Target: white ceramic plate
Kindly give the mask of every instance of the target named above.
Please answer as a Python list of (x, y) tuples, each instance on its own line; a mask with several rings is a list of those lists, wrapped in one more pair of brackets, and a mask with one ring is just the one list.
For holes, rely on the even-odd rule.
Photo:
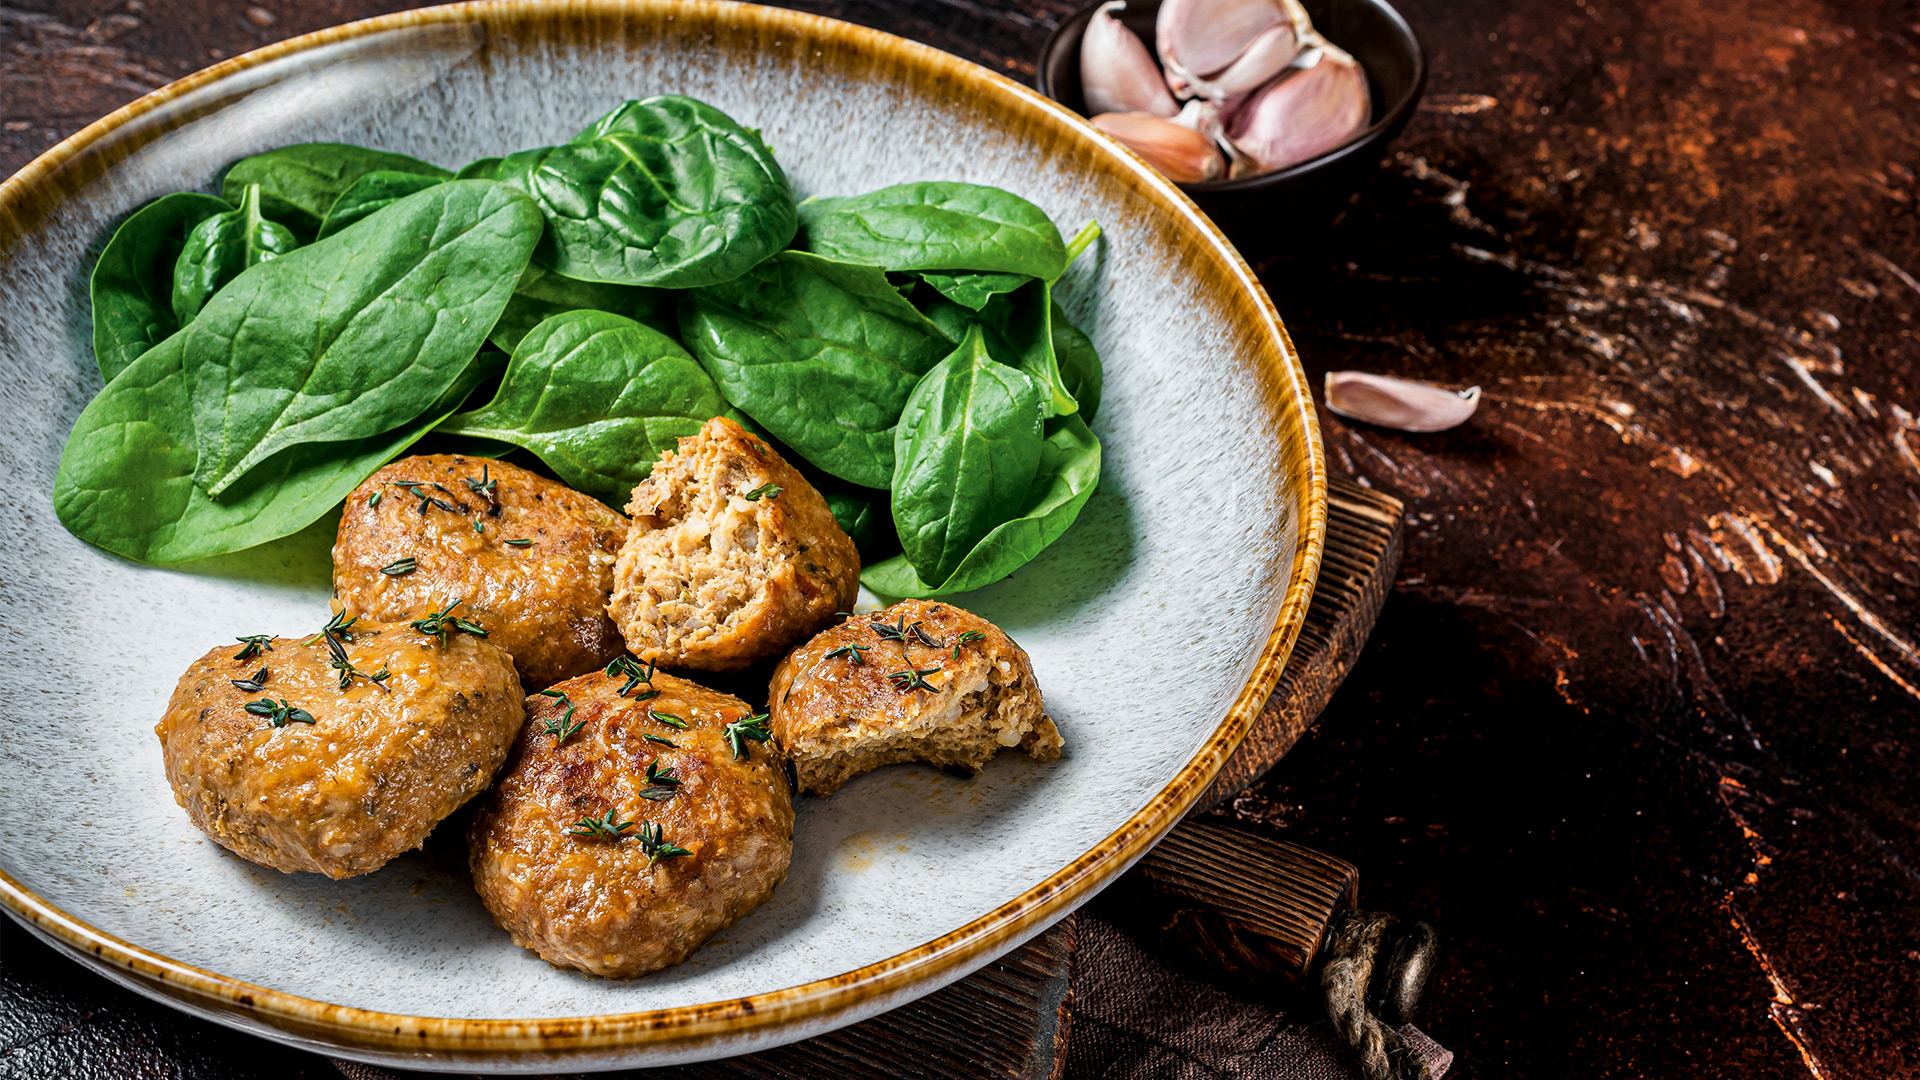
[[(433, 8), (293, 40), (186, 79), (87, 129), (0, 188), (0, 685), (12, 723), (0, 751), (0, 900), (36, 931), (136, 989), (236, 1027), (315, 1050), (412, 1067), (535, 1071), (661, 1064), (741, 1052), (852, 1022), (962, 976), (1055, 921), (1134, 860), (1202, 790), (1271, 689), (1305, 608), (1319, 554), (1324, 476), (1309, 400), (1279, 321), (1243, 263), (1171, 186), (1049, 102), (985, 70), (890, 36), (783, 11), (719, 4), (533, 3)], [(374, 874), (342, 882), (258, 868), (206, 840), (173, 802), (152, 728), (181, 670), (208, 647), (242, 633), (303, 633), (324, 618), (332, 521), (245, 554), (165, 570), (128, 562), (78, 542), (57, 524), (48, 497), (67, 429), (99, 385), (90, 350), (86, 274), (113, 226), (130, 211), (169, 190), (210, 190), (235, 158), (291, 142), (342, 139), (448, 164), (562, 140), (621, 101), (658, 92), (694, 94), (763, 132), (803, 197), (936, 177), (1002, 185), (1033, 199), (1068, 232), (1093, 217), (1107, 234), (1064, 282), (1060, 298), (1106, 360), (1105, 399), (1094, 426), (1106, 447), (1102, 485), (1071, 532), (1013, 578), (960, 600), (1002, 626), (1029, 650), (1067, 754), (1048, 766), (1005, 755), (972, 782), (916, 766), (885, 769), (799, 807), (792, 874), (773, 899), (676, 968), (626, 983), (555, 970), (512, 944), (482, 909), (453, 856), (412, 853)]]

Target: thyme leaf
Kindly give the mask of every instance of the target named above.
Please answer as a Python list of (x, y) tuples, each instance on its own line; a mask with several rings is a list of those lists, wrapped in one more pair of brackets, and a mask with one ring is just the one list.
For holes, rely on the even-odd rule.
[(245, 635), (235, 639), (244, 645), (232, 658), (236, 660), (248, 660), (260, 656), (263, 650), (272, 651), (273, 635)]
[(748, 501), (757, 501), (763, 498), (771, 499), (776, 497), (782, 493), (784, 489), (775, 483), (767, 483), (745, 493), (744, 498)]
[(268, 718), (271, 727), (280, 728), (291, 722), (310, 724), (316, 723), (315, 719), (305, 710), (292, 706), (285, 698), (276, 702), (270, 697), (247, 703), (244, 707), (245, 711), (251, 714)]
[(247, 692), (260, 692), (264, 690), (264, 685), (269, 675), (269, 669), (264, 667), (249, 678), (230, 680), (231, 684), (238, 689)]
[(833, 658), (843, 656), (849, 657), (852, 664), (862, 666), (865, 662), (862, 652), (873, 648), (873, 646), (860, 645), (851, 643), (829, 651), (825, 654), (825, 658)]
[(924, 669), (911, 669), (890, 673), (887, 677), (893, 681), (896, 690), (907, 691), (920, 690), (930, 693), (938, 693), (941, 688), (926, 681), (924, 676), (940, 672), (939, 667)]
[(620, 822), (617, 810), (609, 808), (601, 819), (589, 816), (572, 824), (567, 830), (570, 835), (593, 838), (609, 838), (617, 841), (626, 837), (625, 830), (633, 828), (636, 822), (631, 821)]
[(642, 850), (649, 858), (649, 866), (662, 859), (684, 856), (692, 854), (690, 850), (667, 841), (659, 824), (641, 823), (635, 838), (639, 841)]
[(649, 706), (646, 713), (650, 718), (668, 725), (677, 729), (686, 730), (689, 726), (685, 720), (675, 715), (659, 711)]
[(398, 576), (410, 573), (417, 568), (417, 557), (402, 557), (382, 567), (380, 573), (389, 576)]
[(731, 746), (735, 760), (741, 760), (748, 756), (747, 740), (766, 742), (772, 737), (768, 724), (768, 714), (763, 713), (741, 719), (725, 726), (723, 733)]

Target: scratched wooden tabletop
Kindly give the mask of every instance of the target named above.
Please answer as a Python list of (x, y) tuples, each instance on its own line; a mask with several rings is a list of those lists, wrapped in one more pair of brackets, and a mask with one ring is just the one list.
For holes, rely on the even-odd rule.
[[(1423, 1028), (1458, 1054), (1454, 1077), (1920, 1077), (1920, 658), (1920, 430), (1914, 316), (1920, 312), (1920, 12), (1910, 0), (1811, 4), (1772, 0), (1404, 0), (1434, 65), (1426, 103), (1379, 173), (1333, 227), (1261, 262), (1262, 275), (1311, 371), (1363, 369), (1486, 388), (1481, 413), (1463, 430), (1411, 437), (1322, 418), (1331, 467), (1406, 499), (1410, 517), (1401, 577), (1367, 653), (1314, 734), (1233, 809), (1361, 866), (1364, 904), (1430, 918), (1447, 948)], [(0, 10), (0, 174), (140, 93), (217, 60), (283, 37), (412, 4), (353, 0), (9, 0)], [(1073, 6), (1056, 0), (876, 0), (801, 5), (931, 42), (1025, 80), (1047, 33)], [(5, 980), (60, 978), (73, 1004), (59, 1025), (0, 1016), (1, 1075), (29, 1044), (191, 1041), (86, 1005), (102, 987), (82, 972), (22, 973), (22, 965), (54, 963), (8, 924)], [(261, 1047), (205, 1075), (325, 1075), (313, 1058)]]

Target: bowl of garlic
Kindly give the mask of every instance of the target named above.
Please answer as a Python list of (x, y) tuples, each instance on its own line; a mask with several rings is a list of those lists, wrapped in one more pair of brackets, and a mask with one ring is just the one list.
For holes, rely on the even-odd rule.
[(1079, 113), (1173, 180), (1252, 258), (1266, 254), (1305, 226), (1331, 220), (1376, 169), (1389, 144), (1411, 118), (1424, 88), (1428, 66), (1418, 37), (1400, 14), (1383, 0), (1104, 0), (1074, 14), (1048, 39), (1035, 78), (1040, 91)]

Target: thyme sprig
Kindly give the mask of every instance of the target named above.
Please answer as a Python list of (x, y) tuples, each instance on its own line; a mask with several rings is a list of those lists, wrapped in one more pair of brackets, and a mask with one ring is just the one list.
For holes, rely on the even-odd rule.
[(230, 681), (233, 686), (245, 692), (260, 692), (264, 690), (264, 685), (270, 673), (268, 668), (264, 667), (253, 675), (244, 679), (234, 679)]
[(382, 567), (379, 571), (385, 576), (399, 576), (407, 574), (417, 569), (418, 561), (416, 557), (402, 557)]
[(885, 640), (900, 641), (904, 645), (907, 639), (907, 628), (905, 614), (901, 613), (896, 624), (889, 624), (882, 621), (876, 621), (870, 624), (879, 638)]
[(304, 710), (293, 706), (284, 698), (276, 702), (271, 698), (263, 698), (249, 703), (244, 706), (245, 711), (251, 714), (268, 718), (271, 727), (280, 728), (291, 722), (310, 724), (316, 723), (314, 717)]
[(352, 662), (345, 650), (342, 637), (348, 633), (343, 629), (323, 629), (321, 636), (329, 652), (329, 666), (339, 672), (339, 688), (343, 691), (349, 689), (353, 678), (359, 677), (390, 693), (392, 689), (385, 684), (391, 677), (391, 673), (384, 667), (375, 674), (370, 675), (358, 669)]
[(675, 794), (682, 783), (681, 779), (673, 776), (671, 769), (661, 770), (658, 759), (648, 764), (644, 777), (647, 786), (638, 793), (641, 798), (651, 801), (663, 801)]
[(642, 738), (647, 741), (673, 748), (677, 748), (677, 744), (667, 738), (649, 733), (643, 733)]
[[(420, 516), (425, 516), (430, 508), (436, 507), (450, 513), (466, 513), (469, 509), (464, 505), (454, 501), (454, 493), (441, 484), (409, 480), (388, 481), (389, 486), (398, 486), (406, 490), (414, 497), (420, 500), (419, 509)], [(449, 499), (442, 499), (423, 490), (427, 487), (431, 487), (447, 495)]]
[(920, 690), (930, 693), (939, 693), (941, 688), (926, 681), (924, 676), (937, 673), (942, 669), (936, 667), (925, 669), (909, 669), (891, 673), (887, 677), (893, 681), (896, 690), (907, 691)]
[(236, 660), (249, 660), (260, 656), (263, 650), (272, 652), (274, 636), (263, 634), (237, 637), (237, 641), (244, 643), (242, 648), (232, 657)]
[(776, 497), (782, 493), (784, 489), (779, 485), (769, 482), (744, 493), (744, 498), (748, 501), (757, 501), (763, 498), (771, 499)]
[(649, 823), (641, 823), (636, 836), (642, 851), (649, 857), (649, 866), (662, 859), (684, 856), (692, 854), (690, 850), (667, 841), (659, 824)]
[(735, 760), (745, 759), (748, 755), (747, 740), (766, 742), (772, 737), (768, 724), (769, 714), (762, 713), (744, 718), (726, 725), (722, 732), (731, 746)]
[(637, 697), (635, 701), (645, 701), (659, 695), (660, 691), (656, 688), (651, 688), (656, 669), (654, 664), (650, 663), (643, 664), (628, 656), (619, 656), (609, 663), (605, 670), (606, 676), (610, 678), (626, 677), (627, 681), (616, 694), (623, 698), (643, 682), (650, 687), (649, 691)]
[(953, 647), (952, 655), (953, 659), (959, 659), (962, 647), (985, 637), (984, 633), (974, 630), (967, 630), (958, 636)]
[(944, 643), (931, 637), (924, 628), (922, 623), (916, 622), (908, 627), (909, 632), (923, 645), (930, 648), (944, 648)]
[(649, 706), (646, 713), (650, 718), (680, 730), (686, 730), (689, 726), (685, 720), (673, 714), (662, 712)]
[(497, 479), (489, 477), (489, 465), (483, 462), (483, 470), (481, 478), (463, 477), (463, 481), (471, 491), (485, 498), (490, 507), (497, 508), (499, 504), (497, 498)]
[(825, 658), (834, 658), (847, 655), (853, 665), (863, 665), (865, 661), (862, 652), (873, 648), (873, 646), (860, 645), (851, 643), (829, 651), (825, 654)]
[(301, 646), (310, 646), (330, 635), (337, 636), (349, 642), (353, 640), (351, 629), (360, 616), (346, 617), (346, 613), (343, 609), (333, 613), (329, 620), (318, 633), (301, 642)]
[(565, 692), (551, 689), (547, 689), (537, 692), (542, 695), (557, 699), (558, 703), (565, 708), (561, 715), (544, 719), (541, 733), (556, 736), (555, 746), (563, 745), (568, 738), (585, 725), (585, 720), (571, 721), (577, 706), (573, 703)]
[(455, 598), (444, 610), (431, 614), (425, 618), (412, 621), (409, 625), (427, 636), (436, 638), (441, 646), (445, 647), (449, 628), (483, 638), (488, 637), (488, 632), (477, 624), (451, 615), (452, 611), (463, 602), (463, 598)]
[(570, 835), (593, 838), (607, 838), (615, 841), (626, 838), (626, 830), (633, 828), (636, 823), (632, 821), (620, 821), (618, 811), (610, 807), (601, 818), (589, 816), (572, 824), (567, 830)]

